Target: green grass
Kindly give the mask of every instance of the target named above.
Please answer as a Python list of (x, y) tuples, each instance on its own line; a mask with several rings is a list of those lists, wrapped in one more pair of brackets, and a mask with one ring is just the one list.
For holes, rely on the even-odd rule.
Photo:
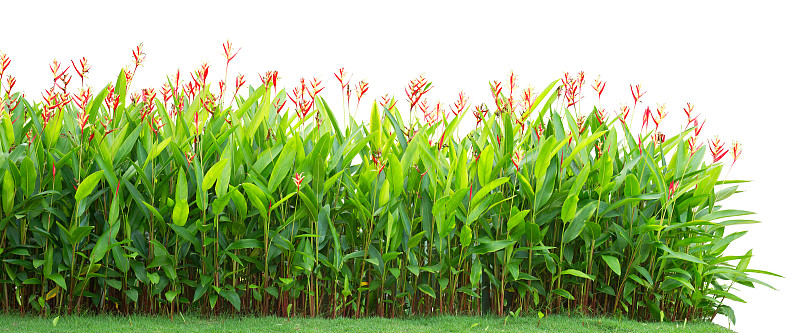
[(0, 332), (119, 332), (123, 331), (142, 332), (331, 332), (532, 332), (697, 332), (733, 332), (725, 328), (709, 322), (681, 323), (646, 323), (617, 319), (596, 317), (564, 316), (550, 316), (542, 319), (539, 326), (537, 318), (531, 317), (509, 318), (504, 326), (504, 318), (493, 317), (443, 316), (408, 319), (369, 318), (356, 320), (347, 318), (331, 319), (316, 318), (312, 319), (297, 318), (289, 320), (273, 317), (232, 317), (176, 316), (173, 321), (164, 316), (151, 317), (141, 316), (72, 316), (59, 318), (57, 324), (53, 326), (53, 318), (23, 317), (16, 315), (0, 315)]

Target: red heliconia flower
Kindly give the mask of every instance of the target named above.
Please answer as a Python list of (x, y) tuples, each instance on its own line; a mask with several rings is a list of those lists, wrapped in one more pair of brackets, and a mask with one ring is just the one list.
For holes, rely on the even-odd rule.
[(156, 107), (155, 104), (156, 93), (154, 88), (148, 88), (146, 89), (142, 89), (142, 101), (144, 105), (141, 109), (141, 116), (143, 120), (147, 115), (152, 114), (155, 110)]
[(383, 96), (382, 95), (380, 105), (385, 108), (390, 109), (394, 108), (396, 104), (396, 100), (394, 98), (390, 98), (388, 94), (387, 94)]
[(292, 101), (296, 109), (298, 106), (298, 101), (300, 101), (302, 96), (303, 96), (302, 92), (300, 91), (300, 87), (295, 87), (293, 90), (291, 95), (287, 95), (288, 99)]
[(278, 72), (277, 70), (275, 71), (267, 71), (263, 77), (260, 73), (259, 76), (260, 78), (265, 87), (265, 91), (268, 87), (267, 82), (268, 84), (268, 82), (272, 84), (272, 88), (273, 87), (277, 86)]
[[(42, 118), (43, 126), (46, 126), (53, 114), (53, 110), (57, 109), (58, 99), (58, 94), (54, 92), (54, 88), (45, 91), (42, 95), (44, 101), (43, 106), (43, 110), (41, 114)], [(47, 94), (45, 97), (45, 93)]]
[(386, 163), (381, 161), (382, 151), (378, 150), (376, 150), (372, 152), (371, 157), (372, 162), (378, 167), (378, 173), (380, 173), (384, 168)]
[(358, 84), (356, 88), (357, 106), (356, 111), (360, 105), (360, 101), (369, 88), (369, 84), (364, 80), (361, 80)]
[(515, 150), (513, 155), (512, 156), (511, 160), (517, 171), (519, 171), (520, 167), (521, 164), (525, 154), (526, 153), (522, 150)]
[(166, 106), (167, 104), (167, 100), (172, 97), (172, 90), (169, 85), (169, 84), (165, 82), (162, 86), (160, 92), (162, 96), (162, 100), (164, 105)]
[(429, 125), (431, 125), (438, 121), (438, 113), (433, 110), (429, 110), (429, 107), (427, 103), (427, 99), (425, 99), (418, 104), (419, 108), (422, 112), (424, 118)]
[(664, 104), (660, 104), (658, 108), (657, 106), (656, 114), (651, 114), (652, 119), (656, 126), (657, 131), (660, 124), (666, 116), (668, 112), (666, 111), (665, 106)]
[(325, 88), (323, 87), (322, 86), (322, 82), (320, 81), (316, 78), (312, 78), (310, 89), (308, 93), (312, 98), (313, 101), (319, 93)]
[(513, 92), (516, 87), (517, 87), (516, 82), (516, 74), (515, 76), (512, 70), (509, 77), (509, 80), (507, 86), (509, 90), (508, 99), (507, 97), (508, 112), (513, 112), (515, 107), (514, 102), (514, 96)]
[(16, 83), (16, 79), (12, 76), (8, 75), (6, 79), (6, 85), (4, 88), (5, 94), (8, 98), (11, 94), (11, 92)]
[(126, 81), (126, 87), (130, 86), (130, 82), (131, 83), (134, 76), (134, 72), (132, 70), (131, 72), (127, 66), (124, 70), (125, 77)]
[(502, 100), (501, 94), (503, 87), (501, 86), (501, 82), (497, 81), (493, 81), (490, 86), (492, 94), (496, 104), (497, 110), (502, 110), (504, 106), (504, 102)]
[(642, 138), (640, 133), (637, 137), (638, 144), (638, 148), (641, 155), (642, 152)]
[(621, 105), (619, 114), (618, 115), (623, 124), (626, 124), (626, 120), (630, 112), (630, 108), (626, 105)]
[(713, 141), (709, 141), (709, 146), (711, 147), (711, 151), (713, 158), (713, 163), (715, 163), (722, 159), (726, 154), (727, 154), (728, 150), (724, 148), (725, 143), (720, 141), (716, 136)]
[(178, 92), (177, 93), (178, 88), (180, 85), (180, 69), (178, 69), (176, 73), (175, 78), (173, 84), (172, 96), (177, 96)]
[(81, 79), (81, 85), (83, 86), (86, 75), (89, 71), (91, 67), (87, 62), (86, 58), (84, 57), (83, 57), (79, 60), (80, 68), (79, 70), (75, 63), (71, 60), (72, 65), (73, 68), (77, 73)]
[(135, 47), (132, 51), (132, 55), (134, 59), (134, 62), (135, 66), (134, 71), (145, 61), (146, 55), (142, 50), (143, 46), (143, 43), (141, 43)]
[(305, 177), (304, 178), (303, 173), (295, 173), (293, 180), (296, 186), (297, 186), (297, 190), (299, 191), (299, 189)]
[(694, 121), (693, 119), (694, 127), (694, 135), (698, 137), (706, 121), (705, 119), (698, 127), (698, 122), (696, 118)]
[(340, 68), (338, 72), (339, 73), (334, 73), (335, 76), (340, 83), (342, 90), (349, 84), (350, 80), (349, 78), (345, 83), (345, 78), (347, 74), (344, 70), (344, 68)]
[(199, 112), (197, 111), (195, 111), (195, 113), (193, 121), (196, 128), (196, 131), (199, 135), (200, 131), (200, 123)]
[(410, 81), (408, 85), (405, 89), (406, 94), (410, 103), (410, 109), (413, 109), (420, 100), (422, 96), (428, 92), (433, 88), (432, 83), (428, 82), (421, 74), (419, 77)]
[(198, 86), (198, 90), (206, 85), (209, 68), (208, 63), (203, 63), (200, 68), (191, 73), (191, 75), (194, 85)]
[(733, 141), (732, 144), (732, 148), (733, 162), (731, 166), (737, 161), (742, 152), (741, 144), (737, 141)]
[(55, 178), (56, 172), (56, 168), (55, 163), (52, 163), (52, 174), (53, 178)]
[(276, 113), (279, 114), (285, 105), (287, 101), (286, 99), (281, 100), (280, 98), (276, 98), (273, 102), (273, 106), (276, 110)]
[(602, 81), (600, 80), (600, 76), (598, 76), (598, 77), (594, 82), (593, 88), (598, 94), (598, 98), (599, 100), (604, 90), (605, 86), (607, 82)]
[(62, 90), (62, 94), (67, 94), (67, 87), (70, 82), (71, 82), (72, 77), (70, 74), (66, 74), (61, 76), (59, 81), (60, 83), (59, 85), (57, 82), (56, 86)]
[[(7, 80), (10, 86), (5, 88), (6, 92), (6, 100), (0, 95), (0, 112), (4, 104), (9, 115), (13, 114), (13, 111), (17, 108), (20, 103), (21, 99), (25, 98), (23, 93), (22, 96), (12, 97), (10, 95), (11, 88), (12, 88), (16, 81), (13, 77), (9, 75)], [(11, 122), (13, 125), (18, 118), (16, 119), (12, 119)]]
[(583, 134), (582, 133), (585, 129), (586, 121), (586, 117), (584, 116), (579, 116), (576, 121), (577, 122), (577, 126), (579, 130), (579, 134)]
[(476, 127), (480, 125), (480, 124), (485, 118), (489, 111), (488, 107), (484, 104), (479, 105), (481, 106), (475, 106), (475, 108), (473, 111), (473, 115), (475, 116), (476, 120)]
[(458, 100), (450, 108), (452, 114), (457, 117), (458, 116), (462, 113), (467, 106), (467, 102), (469, 98), (467, 97), (463, 91), (462, 90), (459, 94)]
[(55, 82), (61, 79), (61, 77), (65, 75), (68, 70), (68, 68), (63, 70), (64, 71), (60, 71), (61, 65), (58, 61), (54, 59), (50, 65), (50, 69), (53, 76), (54, 82), (55, 85)]
[(216, 113), (217, 104), (216, 106), (215, 102), (219, 99), (211, 93), (209, 93), (205, 96), (202, 96), (200, 101), (203, 108), (205, 110), (212, 116)]
[(605, 109), (598, 109), (596, 115), (595, 113), (596, 118), (600, 124), (603, 124), (607, 118), (607, 116), (605, 113)]
[(640, 129), (645, 129), (648, 127), (650, 118), (652, 117), (652, 113), (649, 107), (650, 106), (648, 106), (645, 111), (643, 116), (642, 123), (642, 128)]
[(129, 97), (132, 104), (138, 104), (142, 96), (141, 95), (139, 92), (133, 92), (130, 97)]
[(669, 187), (668, 191), (669, 191), (668, 195), (668, 199), (671, 199), (672, 197), (675, 193), (678, 187), (679, 183), (680, 182), (675, 181), (671, 181), (669, 185)]
[(11, 62), (10, 58), (4, 53), (0, 51), (0, 80), (2, 80), (3, 74), (4, 76), (6, 70), (9, 66)]
[(542, 136), (544, 131), (544, 127), (540, 124), (535, 130), (535, 133), (537, 137), (537, 141), (541, 139), (541, 135)]
[(694, 106), (693, 104), (689, 103), (687, 103), (687, 107), (683, 109), (687, 117), (687, 126), (693, 122), (697, 119), (699, 115), (695, 115), (693, 119), (692, 114), (692, 113)]
[(525, 89), (524, 88), (523, 93), (524, 108), (523, 112), (525, 112), (531, 109), (536, 98), (536, 96), (533, 88), (529, 87)]
[(634, 99), (634, 108), (639, 102), (644, 94), (646, 94), (646, 91), (642, 91), (641, 89), (641, 85), (637, 84), (635, 87), (635, 93), (634, 90), (634, 86), (630, 85), (631, 92)]
[(702, 145), (702, 143), (700, 146), (696, 146), (696, 140), (697, 138), (693, 136), (690, 136), (687, 141), (689, 146), (690, 156), (694, 156), (692, 155), (697, 152)]
[(226, 67), (230, 62), (238, 53), (241, 49), (240, 47), (236, 52), (232, 52), (232, 44), (228, 39), (223, 45), (223, 55), (225, 56), (226, 60)]
[(81, 133), (83, 133), (84, 129), (87, 125), (88, 121), (88, 114), (86, 111), (86, 109), (88, 102), (91, 98), (91, 93), (90, 89), (81, 89), (80, 94), (75, 94), (73, 100), (76, 104), (80, 110), (77, 113), (79, 125)]
[(235, 81), (235, 88), (234, 97), (238, 92), (238, 91), (242, 88), (245, 83), (245, 78), (243, 74), (240, 74), (236, 76)]
[(164, 125), (162, 121), (160, 116), (152, 116), (148, 122), (148, 125), (153, 133), (157, 134), (161, 129)]
[(226, 85), (226, 84), (225, 80), (221, 80), (218, 82), (219, 90), (219, 98), (221, 101)]
[(666, 137), (663, 133), (659, 132), (652, 134), (652, 140), (655, 142), (660, 144), (664, 142), (666, 138)]
[(571, 77), (568, 72), (564, 72), (564, 76), (561, 80), (564, 91), (564, 95), (567, 102), (567, 107), (575, 106), (579, 101), (582, 97), (580, 95), (580, 90), (582, 86), (583, 82), (583, 72), (579, 73), (577, 78)]

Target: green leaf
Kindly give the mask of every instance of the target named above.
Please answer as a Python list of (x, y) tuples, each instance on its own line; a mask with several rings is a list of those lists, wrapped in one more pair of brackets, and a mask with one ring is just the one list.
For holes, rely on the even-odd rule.
[(181, 227), (185, 225), (187, 221), (189, 212), (189, 208), (187, 200), (183, 199), (178, 199), (175, 203), (174, 208), (173, 206), (172, 220), (174, 224)]
[(144, 164), (145, 165), (161, 153), (168, 144), (172, 141), (172, 137), (167, 137), (166, 140), (160, 142), (155, 148), (156, 149), (151, 149), (148, 154), (148, 156)]
[(240, 239), (229, 245), (226, 249), (228, 250), (232, 250), (250, 248), (258, 248), (262, 247), (263, 242), (259, 241), (255, 239)]
[(178, 234), (183, 239), (188, 241), (193, 244), (196, 250), (201, 250), (202, 248), (201, 244), (199, 239), (187, 229), (182, 226), (175, 224), (169, 224), (170, 228)]
[(91, 194), (103, 175), (103, 171), (98, 171), (91, 174), (84, 179), (80, 184), (77, 189), (75, 193), (75, 198), (76, 202), (78, 202), (85, 198), (90, 194)]
[(512, 230), (518, 225), (522, 222), (529, 212), (529, 210), (524, 210), (517, 213), (508, 220), (508, 230)]
[(569, 166), (571, 161), (586, 147), (592, 143), (608, 131), (604, 130), (592, 135), (578, 142), (576, 146), (572, 151), (568, 157), (564, 159), (562, 166)]
[(578, 198), (577, 194), (570, 193), (567, 197), (564, 202), (562, 206), (561, 213), (561, 219), (566, 222), (567, 221), (571, 221), (575, 216), (577, 210)]
[(167, 301), (171, 303), (175, 298), (175, 297), (179, 295), (179, 292), (177, 291), (169, 291), (165, 294)]
[(16, 187), (15, 183), (10, 171), (6, 170), (4, 174), (3, 180), (2, 191), (2, 208), (6, 215), (11, 215), (11, 211), (14, 204), (14, 198)]
[(489, 178), (493, 167), (494, 159), (494, 149), (492, 144), (488, 144), (480, 153), (478, 160), (477, 173), (479, 180), (480, 184), (485, 187), (488, 187), (490, 182)]
[(469, 225), (464, 225), (459, 235), (459, 238), (462, 248), (466, 248), (472, 244), (472, 233), (473, 233)]
[(608, 255), (601, 255), (602, 259), (604, 260), (611, 270), (619, 276), (621, 275), (621, 269), (619, 261), (616, 257)]
[(208, 191), (212, 187), (219, 177), (224, 167), (228, 163), (229, 159), (225, 158), (220, 160), (216, 163), (203, 175), (202, 188), (204, 191)]
[(668, 254), (661, 257), (663, 259), (678, 259), (680, 260), (692, 262), (700, 264), (707, 265), (707, 263), (700, 259), (696, 257), (686, 253), (677, 252), (673, 252)]
[(21, 163), (20, 172), (21, 183), (20, 186), (23, 191), (23, 193), (27, 198), (32, 194), (35, 188), (36, 176), (37, 171), (33, 162), (27, 155)]
[(492, 241), (488, 243), (483, 243), (474, 247), (472, 253), (479, 254), (477, 255), (495, 252), (505, 248), (510, 245), (513, 245), (517, 241), (503, 240), (498, 241)]
[(473, 208), (480, 204), (481, 200), (492, 190), (503, 184), (508, 181), (509, 177), (501, 177), (503, 178), (496, 179), (490, 182), (474, 194), (470, 203), (470, 207)]
[(263, 203), (266, 201), (266, 197), (259, 187), (251, 183), (245, 183), (241, 185), (244, 188), (249, 200), (258, 211), (259, 211), (263, 218), (265, 218), (269, 215), (266, 207)]
[(588, 275), (585, 273), (575, 269), (568, 269), (563, 271), (558, 275), (571, 275), (582, 278), (593, 280), (595, 279), (595, 276)]
[(284, 146), (272, 170), (267, 187), (267, 193), (274, 193), (277, 188), (290, 171), (296, 155), (297, 145), (297, 139), (290, 139)]
[(428, 295), (433, 298), (436, 298), (436, 295), (433, 289), (427, 284), (420, 284), (418, 287), (418, 289)]
[(585, 225), (586, 220), (591, 216), (595, 209), (597, 205), (597, 201), (591, 201), (582, 207), (575, 215), (574, 219), (568, 223), (568, 225), (563, 234), (562, 239), (562, 243), (567, 243), (579, 236), (583, 229)]
[(575, 300), (575, 299), (570, 293), (563, 289), (556, 289), (552, 291), (555, 294), (566, 298), (570, 300)]

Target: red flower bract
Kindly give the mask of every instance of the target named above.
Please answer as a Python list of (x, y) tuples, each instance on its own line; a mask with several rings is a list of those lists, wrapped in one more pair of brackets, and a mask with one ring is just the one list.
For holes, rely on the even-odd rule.
[(298, 192), (299, 190), (299, 189), (305, 177), (304, 177), (302, 172), (300, 173), (295, 173), (294, 178), (293, 176), (293, 181), (297, 187)]

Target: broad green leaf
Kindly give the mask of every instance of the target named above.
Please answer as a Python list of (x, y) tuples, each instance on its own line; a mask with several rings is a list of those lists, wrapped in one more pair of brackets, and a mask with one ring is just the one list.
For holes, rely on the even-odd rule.
[(78, 187), (75, 193), (75, 199), (77, 203), (91, 194), (103, 175), (103, 171), (97, 171), (84, 178)]
[(218, 179), (223, 169), (226, 165), (230, 159), (225, 158), (220, 160), (216, 163), (204, 174), (202, 184), (202, 189), (207, 192), (214, 184)]
[(472, 208), (476, 207), (487, 194), (494, 189), (503, 184), (507, 182), (509, 178), (507, 177), (501, 177), (503, 178), (496, 179), (490, 182), (474, 194), (470, 203), (470, 207)]
[(568, 269), (561, 272), (560, 275), (571, 275), (582, 278), (593, 280), (595, 279), (595, 276), (589, 275), (583, 272), (573, 269)]
[(23, 160), (21, 164), (20, 171), (20, 187), (22, 190), (24, 195), (28, 197), (32, 194), (35, 188), (36, 179), (36, 175), (37, 171), (33, 162), (30, 158), (26, 156)]
[(504, 240), (499, 241), (492, 241), (488, 243), (483, 243), (475, 246), (471, 253), (478, 254), (483, 254), (495, 252), (505, 248), (508, 246), (516, 243), (516, 241)]
[(601, 257), (611, 270), (619, 276), (621, 275), (621, 269), (620, 264), (618, 258), (613, 256), (607, 255), (602, 255)]
[(296, 155), (297, 145), (297, 139), (290, 139), (284, 146), (272, 171), (269, 180), (267, 191), (269, 193), (274, 193), (278, 186), (288, 174), (291, 169)]

